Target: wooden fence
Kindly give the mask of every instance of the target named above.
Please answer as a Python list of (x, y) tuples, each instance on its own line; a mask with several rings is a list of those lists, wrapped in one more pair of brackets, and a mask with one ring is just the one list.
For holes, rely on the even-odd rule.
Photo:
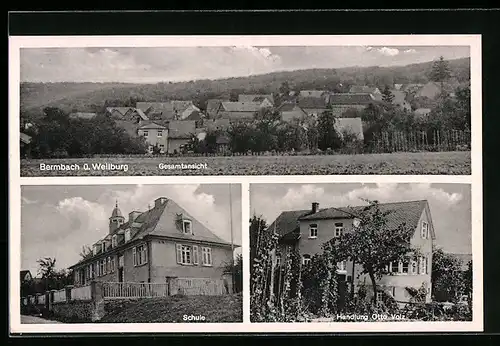
[(71, 290), (71, 299), (74, 300), (90, 300), (92, 299), (91, 290), (91, 285), (86, 285), (88, 286), (74, 287)]
[(160, 297), (165, 297), (169, 295), (169, 288), (167, 283), (138, 283), (116, 282), (103, 282), (103, 297), (109, 299), (145, 298)]
[(385, 131), (374, 133), (372, 139), (369, 144), (370, 151), (375, 153), (398, 152), (427, 151), (451, 151), (470, 150), (471, 140), (471, 131), (451, 130), (442, 131), (432, 130), (430, 131)]

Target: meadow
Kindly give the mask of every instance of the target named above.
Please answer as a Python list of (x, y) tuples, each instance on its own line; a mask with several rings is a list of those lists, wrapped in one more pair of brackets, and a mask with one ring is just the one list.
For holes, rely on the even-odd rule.
[[(455, 152), (430, 152), (340, 155), (276, 156), (237, 156), (215, 157), (130, 157), (96, 158), (44, 159), (21, 159), (21, 177), (50, 176), (125, 176), (192, 175), (343, 175), (347, 174), (380, 175), (471, 175), (471, 151), (457, 151)], [(40, 163), (52, 165), (61, 164), (78, 164), (81, 168), (84, 164), (107, 163), (128, 165), (128, 170), (84, 170), (64, 171), (56, 170), (44, 171), (40, 170)], [(160, 163), (170, 165), (183, 164), (187, 165), (193, 164), (207, 167), (202, 169), (159, 169)]]

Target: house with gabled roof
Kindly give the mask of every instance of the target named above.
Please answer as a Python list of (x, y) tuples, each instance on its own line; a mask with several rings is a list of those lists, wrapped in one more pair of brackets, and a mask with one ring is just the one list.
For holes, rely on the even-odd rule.
[(261, 109), (260, 103), (250, 102), (221, 102), (217, 117), (224, 119), (228, 119), (232, 122), (245, 121), (253, 120), (254, 118), (262, 108)]
[(144, 136), (145, 140), (148, 145), (148, 153), (154, 153), (154, 147), (157, 147), (160, 153), (164, 153), (167, 152), (168, 140), (169, 137), (168, 134), (169, 131), (167, 127), (161, 125), (154, 122), (150, 122), (146, 124), (139, 127), (137, 131), (139, 136)]
[(182, 151), (185, 145), (187, 145), (196, 133), (197, 131), (196, 125), (197, 121), (192, 120), (173, 120), (168, 122), (168, 140), (167, 153), (178, 153)]
[(358, 85), (354, 85), (350, 88), (349, 93), (356, 93), (367, 94), (365, 93), (371, 94), (374, 98), (376, 100), (382, 100), (382, 94), (378, 87), (372, 87), (364, 85), (362, 86)]
[(238, 96), (238, 102), (242, 102), (249, 103), (247, 102), (259, 103), (261, 107), (273, 107), (275, 102), (272, 94), (241, 94), (239, 95)]
[(229, 100), (225, 99), (210, 99), (207, 101), (206, 112), (207, 116), (211, 119), (215, 119), (217, 117), (220, 106), (222, 102), (229, 102)]
[(298, 106), (303, 110), (310, 116), (317, 116), (321, 115), (324, 111), (329, 111), (332, 109), (328, 105), (327, 101), (323, 98), (313, 97), (298, 97)]
[(331, 108), (334, 115), (338, 117), (342, 117), (345, 112), (351, 109), (354, 109), (358, 111), (362, 111), (365, 108), (371, 103), (377, 102), (372, 94), (368, 93), (334, 93), (329, 96), (329, 104)]
[(227, 280), (224, 270), (225, 265), (232, 262), (234, 245), (218, 236), (204, 224), (192, 216), (189, 212), (174, 201), (165, 197), (158, 197), (152, 206), (145, 212), (131, 210), (126, 218), (119, 207), (117, 202), (109, 218), (109, 230), (107, 235), (92, 245), (92, 254), (69, 268), (73, 270), (75, 286), (86, 285), (93, 281), (149, 283), (168, 283), (175, 279)]
[(308, 118), (308, 113), (302, 109), (299, 105), (293, 102), (285, 102), (280, 105), (277, 110), (281, 115), (281, 120), (289, 122), (289, 121), (300, 120), (298, 121)]
[[(388, 212), (386, 225), (389, 232), (396, 229), (403, 223), (415, 230), (410, 242), (418, 256), (409, 256), (406, 261), (388, 263), (386, 269), (388, 274), (381, 277), (376, 283), (380, 293), (386, 292), (400, 302), (409, 302), (410, 296), (406, 287), (420, 288), (423, 284), (427, 291), (427, 301), (431, 299), (432, 252), (435, 238), (435, 232), (428, 202), (424, 200), (411, 201), (388, 203), (379, 203), (380, 209), (383, 213)], [(319, 208), (319, 203), (313, 202), (310, 209), (304, 210), (283, 211), (267, 229), (271, 232), (276, 232), (279, 238), (279, 249), (276, 254), (278, 263), (280, 258), (290, 251), (298, 251), (302, 259), (302, 264), (306, 265), (314, 254), (320, 253), (324, 243), (347, 232), (355, 232), (355, 225), (365, 206)], [(339, 280), (346, 283), (354, 293), (361, 286), (371, 286), (371, 280), (365, 275), (361, 275), (362, 266), (351, 261), (346, 261), (337, 264), (337, 272)], [(368, 294), (372, 294), (372, 289), (367, 289)]]

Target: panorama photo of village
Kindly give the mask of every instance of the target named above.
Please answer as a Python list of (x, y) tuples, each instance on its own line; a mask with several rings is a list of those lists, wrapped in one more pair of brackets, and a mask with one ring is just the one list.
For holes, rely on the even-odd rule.
[(113, 48), (20, 48), (20, 130), (21, 176), (96, 175), (324, 175), (336, 174), (434, 174), (471, 175), (471, 125), (470, 46), (307, 46), (279, 47), (229, 46), (225, 47)]

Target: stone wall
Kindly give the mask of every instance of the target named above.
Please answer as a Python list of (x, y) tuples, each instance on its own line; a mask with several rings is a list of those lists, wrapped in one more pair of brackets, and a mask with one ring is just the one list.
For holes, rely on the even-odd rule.
[(65, 322), (91, 322), (94, 314), (94, 302), (90, 301), (72, 301), (68, 302), (53, 303), (52, 307), (52, 314), (59, 319)]

